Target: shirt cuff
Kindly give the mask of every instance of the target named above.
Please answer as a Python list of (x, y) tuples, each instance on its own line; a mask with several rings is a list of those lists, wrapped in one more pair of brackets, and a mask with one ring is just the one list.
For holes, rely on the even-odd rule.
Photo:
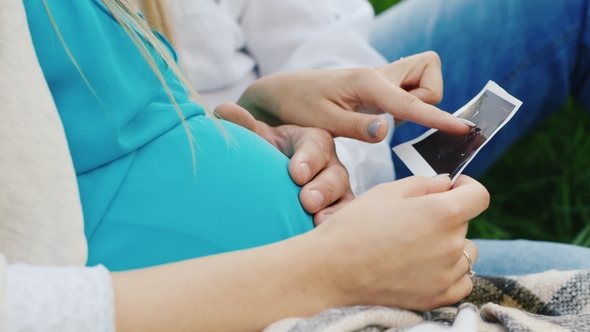
[(6, 277), (6, 300), (5, 304), (7, 332), (20, 331), (34, 331), (63, 332), (76, 331), (99, 332), (115, 332), (114, 299), (112, 284), (109, 271), (103, 266), (89, 267), (67, 267), (33, 266), (22, 264), (13, 264), (7, 266)]

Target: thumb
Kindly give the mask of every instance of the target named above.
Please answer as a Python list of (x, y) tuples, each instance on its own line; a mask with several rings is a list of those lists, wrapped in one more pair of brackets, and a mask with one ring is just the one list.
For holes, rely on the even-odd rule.
[(414, 176), (393, 182), (393, 184), (400, 186), (398, 190), (401, 190), (401, 196), (404, 198), (411, 198), (429, 195), (429, 194), (442, 193), (450, 190), (452, 185), (451, 180), (449, 176), (431, 178), (419, 176)]
[(382, 141), (387, 135), (389, 128), (387, 121), (380, 116), (373, 114), (367, 114), (359, 112), (344, 111), (339, 107), (333, 104), (333, 108), (327, 112), (328, 116), (324, 122), (327, 126), (326, 130), (334, 137), (346, 137), (370, 143), (376, 143)]
[(246, 110), (237, 104), (227, 102), (222, 104), (221, 104), (215, 108), (214, 113), (222, 119), (233, 123), (243, 127), (253, 132), (257, 133), (258, 128), (256, 119)]

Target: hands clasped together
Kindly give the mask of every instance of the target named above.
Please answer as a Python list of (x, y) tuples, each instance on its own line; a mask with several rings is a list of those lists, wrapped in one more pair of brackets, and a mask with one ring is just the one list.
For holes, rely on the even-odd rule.
[(471, 178), (462, 175), (452, 187), (449, 177), (433, 179), (415, 177), (377, 186), (355, 200), (349, 186), (347, 173), (334, 152), (333, 136), (343, 136), (370, 142), (378, 142), (385, 138), (388, 130), (387, 123), (375, 113), (386, 111), (399, 120), (408, 120), (455, 134), (465, 134), (471, 129), (451, 115), (431, 105), (441, 101), (443, 88), (439, 58), (434, 52), (428, 52), (402, 59), (382, 68), (372, 69), (315, 70), (271, 75), (256, 82), (244, 94), (238, 103), (251, 113), (234, 104), (222, 104), (215, 112), (225, 119), (241, 125), (263, 137), (290, 158), (289, 172), (294, 181), (301, 186), (300, 200), (305, 210), (313, 215), (317, 229), (304, 236), (330, 253), (328, 265), (341, 277), (331, 283), (336, 289), (334, 294), (347, 294), (332, 305), (359, 304), (381, 304), (416, 310), (425, 310), (456, 302), (470, 293), (472, 284), (466, 273), (471, 269), (463, 251), (475, 262), (478, 255), (475, 244), (466, 239), (468, 221), (486, 209), (489, 203), (489, 195), (483, 186)]

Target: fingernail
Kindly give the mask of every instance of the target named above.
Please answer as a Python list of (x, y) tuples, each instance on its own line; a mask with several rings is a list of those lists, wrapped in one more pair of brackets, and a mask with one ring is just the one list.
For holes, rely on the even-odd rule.
[(303, 177), (304, 181), (307, 181), (309, 178), (311, 174), (310, 167), (305, 163), (300, 163), (300, 167), (301, 173)]
[(450, 177), (450, 174), (448, 173), (443, 173), (439, 174), (433, 177), (434, 178), (441, 178)]
[(471, 127), (476, 127), (476, 124), (466, 119), (462, 118), (457, 118), (459, 121)]
[(312, 190), (311, 192), (312, 200), (316, 208), (320, 208), (322, 206), (323, 202), (323, 196), (320, 192), (316, 190)]
[(377, 138), (378, 129), (382, 123), (380, 120), (375, 120), (369, 124), (367, 131), (368, 135), (368, 136), (373, 139)]

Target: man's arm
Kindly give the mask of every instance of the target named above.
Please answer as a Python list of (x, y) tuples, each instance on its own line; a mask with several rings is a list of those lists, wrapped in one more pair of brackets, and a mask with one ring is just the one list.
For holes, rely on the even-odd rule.
[(260, 76), (264, 76), (280, 71), (322, 68), (346, 68), (363, 66), (374, 67), (389, 63), (369, 44), (369, 35), (374, 17), (372, 6), (365, 0), (249, 0), (244, 10), (240, 23), (246, 37), (247, 51), (256, 59)]

